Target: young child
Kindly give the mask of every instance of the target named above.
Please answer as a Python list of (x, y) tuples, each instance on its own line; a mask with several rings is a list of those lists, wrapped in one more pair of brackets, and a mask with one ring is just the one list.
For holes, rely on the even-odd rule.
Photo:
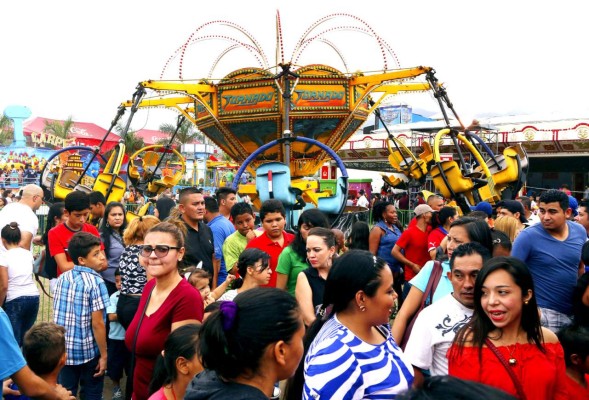
[(236, 264), (240, 255), (247, 245), (249, 241), (261, 235), (263, 232), (255, 229), (255, 216), (251, 205), (241, 202), (233, 205), (230, 212), (231, 217), (236, 231), (227, 237), (222, 247), (223, 255), (228, 273), (236, 274)]
[(199, 372), (203, 371), (197, 352), (198, 335), (200, 328), (200, 324), (188, 324), (178, 328), (170, 333), (164, 344), (164, 351), (158, 356), (149, 388), (150, 395), (149, 400), (183, 399), (187, 387), (190, 382)]
[(58, 376), (65, 364), (66, 358), (65, 328), (52, 322), (41, 322), (36, 324), (29, 330), (25, 333), (22, 350), (28, 365), (34, 373), (51, 385), (58, 385)]
[[(58, 376), (60, 371), (65, 364), (66, 357), (65, 346), (65, 329), (61, 326), (55, 324), (51, 322), (40, 322), (27, 331), (24, 337), (22, 348), (23, 355), (29, 368), (37, 375), (51, 386), (55, 387), (58, 383)], [(25, 400), (30, 398), (23, 395), (18, 396), (12, 395), (5, 395), (5, 400)], [(12, 384), (10, 389), (19, 390), (16, 385)]]
[(100, 238), (98, 230), (93, 225), (86, 223), (90, 213), (90, 202), (89, 195), (80, 191), (73, 191), (65, 197), (64, 213), (68, 219), (63, 223), (58, 225), (50, 230), (48, 234), (48, 242), (50, 255), (54, 258), (58, 268), (58, 276), (66, 271), (71, 270), (74, 266), (76, 261), (68, 250), (68, 243), (76, 232), (88, 232)]
[(123, 371), (129, 376), (130, 361), (131, 355), (124, 342), (126, 331), (118, 321), (116, 310), (120, 294), (121, 282), (120, 270), (117, 268), (114, 274), (117, 291), (110, 296), (110, 304), (106, 309), (110, 326), (108, 337), (107, 351), (108, 355), (107, 360), (107, 374), (113, 383), (112, 400), (119, 400), (123, 398), (122, 391), (120, 385), (120, 381), (123, 375)]
[(35, 322), (39, 306), (39, 291), (33, 279), (33, 258), (31, 252), (20, 247), (21, 237), (21, 232), (16, 221), (2, 227), (0, 234), (2, 238), (2, 242), (7, 251), (0, 255), (0, 306), (4, 303), (3, 307), (10, 320), (17, 343), (21, 347), (24, 334)]
[(557, 334), (559, 340), (564, 350), (567, 378), (564, 384), (568, 400), (589, 399), (589, 328), (576, 325), (567, 325), (560, 330)]
[[(280, 254), (294, 239), (294, 235), (285, 231), (286, 221), (286, 211), (281, 201), (274, 199), (264, 201), (260, 209), (260, 218), (262, 222), (262, 226), (264, 231), (262, 235), (249, 241), (246, 248), (256, 248), (269, 254), (270, 258), (270, 269), (275, 272)], [(273, 273), (267, 286), (272, 287), (276, 287), (277, 274)]]
[(189, 267), (183, 272), (186, 279), (193, 287), (199, 291), (203, 299), (204, 307), (206, 307), (221, 297), (226, 291), (230, 283), (235, 280), (235, 275), (228, 275), (226, 280), (213, 291), (210, 290), (211, 279), (212, 277), (210, 273), (202, 269), (194, 267)]
[(107, 260), (105, 255), (101, 248), (100, 238), (88, 232), (78, 232), (69, 240), (68, 251), (75, 264), (72, 269), (63, 273), (57, 280), (55, 288), (53, 308), (54, 322), (64, 327), (66, 332), (66, 350), (67, 354), (66, 363), (59, 376), (59, 382), (76, 396), (78, 389), (78, 385), (82, 385), (85, 400), (101, 400), (103, 391), (104, 375), (107, 364), (107, 351), (105, 321), (106, 317), (105, 310), (109, 303), (109, 296), (103, 280), (98, 272), (106, 268)]

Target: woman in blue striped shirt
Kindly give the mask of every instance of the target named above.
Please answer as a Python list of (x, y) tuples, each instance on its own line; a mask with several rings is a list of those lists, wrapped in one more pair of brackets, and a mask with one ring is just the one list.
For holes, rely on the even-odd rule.
[(322, 313), (324, 318), (318, 318), (307, 334), (308, 340), (314, 338), (305, 357), (303, 399), (324, 398), (351, 399), (390, 399), (410, 388), (413, 380), (413, 369), (392, 337), (389, 324), (389, 320), (397, 295), (393, 289), (393, 275), (388, 265), (381, 259), (374, 256), (368, 251), (352, 250), (339, 257), (334, 263), (326, 282)]

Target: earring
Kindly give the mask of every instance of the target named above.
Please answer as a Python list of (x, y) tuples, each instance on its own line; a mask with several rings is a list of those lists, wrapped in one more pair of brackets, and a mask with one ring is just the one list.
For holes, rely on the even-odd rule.
[(360, 305), (362, 306), (359, 306), (361, 312), (365, 312), (366, 311), (366, 307), (364, 305)]
[(525, 303), (523, 304), (528, 305), (529, 304), (529, 300), (527, 300), (523, 302)]

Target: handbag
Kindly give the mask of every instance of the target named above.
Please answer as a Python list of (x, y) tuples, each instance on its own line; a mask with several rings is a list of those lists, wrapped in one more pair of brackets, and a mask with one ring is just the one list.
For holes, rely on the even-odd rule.
[(521, 383), (510, 366), (505, 358), (491, 341), (489, 338), (485, 338), (485, 343), (487, 346), (495, 355), (497, 357), (508, 373), (516, 389), (518, 396), (520, 400), (526, 400), (526, 397), (522, 387)]
[[(423, 309), (428, 305), (432, 303), (434, 293), (437, 287), (443, 272), (443, 268), (440, 262), (436, 260), (433, 267), (424, 293), (423, 294), (420, 306), (416, 312), (411, 319), (405, 330), (400, 346), (404, 350), (408, 341), (414, 324), (418, 316)], [(429, 297), (429, 303), (427, 301)]]

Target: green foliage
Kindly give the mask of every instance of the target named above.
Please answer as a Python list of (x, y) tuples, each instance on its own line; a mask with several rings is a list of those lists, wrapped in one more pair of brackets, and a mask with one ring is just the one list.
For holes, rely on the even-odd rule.
[[(206, 138), (203, 133), (197, 130), (193, 124), (189, 121), (185, 120), (180, 127), (175, 137), (173, 144), (180, 146), (184, 144), (188, 144), (193, 142), (198, 141), (202, 143), (206, 143)], [(161, 132), (168, 133), (171, 137), (174, 133), (178, 125), (166, 123), (161, 125), (160, 125), (159, 129)], [(158, 140), (158, 144), (167, 144), (170, 139), (164, 139), (159, 141)]]
[[(129, 130), (124, 137), (125, 153), (130, 156), (138, 150), (146, 146), (145, 144), (142, 138), (141, 138), (136, 135), (136, 131), (129, 129)], [(121, 137), (124, 131), (124, 126), (119, 123), (115, 126), (115, 130)]]
[(14, 136), (14, 132), (12, 120), (7, 117), (2, 115), (0, 119), (0, 146), (7, 146), (11, 144)]
[(45, 126), (43, 130), (46, 133), (48, 133), (64, 139), (68, 138), (70, 133), (70, 129), (74, 126), (74, 122), (72, 116), (69, 116), (64, 122), (58, 121), (50, 121), (44, 120)]

